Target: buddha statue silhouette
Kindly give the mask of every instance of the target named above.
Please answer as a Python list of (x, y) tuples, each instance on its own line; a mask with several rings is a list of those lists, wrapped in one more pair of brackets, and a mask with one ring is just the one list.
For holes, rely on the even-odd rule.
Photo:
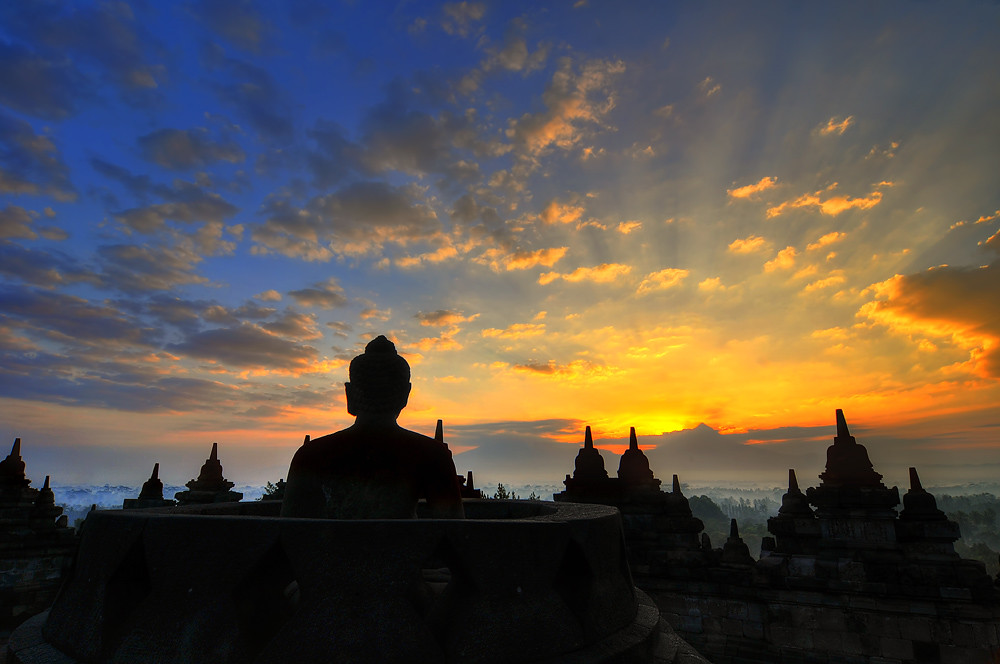
[(448, 447), (432, 438), (401, 428), (396, 420), (407, 403), (411, 388), (409, 364), (396, 351), (394, 344), (383, 335), (366, 344), (365, 352), (351, 360), (348, 381), (345, 385), (348, 412), (356, 417), (354, 424), (340, 431), (304, 443), (291, 460), (281, 514), (290, 517), (353, 519), (396, 518), (415, 518), (418, 499), (426, 499), (430, 518), (463, 518), (463, 510), (455, 467)]

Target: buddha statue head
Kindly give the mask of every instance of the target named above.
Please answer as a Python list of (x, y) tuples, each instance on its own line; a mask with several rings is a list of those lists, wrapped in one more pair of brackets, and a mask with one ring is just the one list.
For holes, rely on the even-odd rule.
[(407, 404), (411, 387), (410, 380), (410, 368), (405, 359), (398, 355), (394, 344), (382, 334), (366, 344), (365, 352), (352, 360), (349, 369), (349, 382), (345, 383), (348, 413), (355, 416), (364, 415), (382, 418), (390, 417), (394, 420)]

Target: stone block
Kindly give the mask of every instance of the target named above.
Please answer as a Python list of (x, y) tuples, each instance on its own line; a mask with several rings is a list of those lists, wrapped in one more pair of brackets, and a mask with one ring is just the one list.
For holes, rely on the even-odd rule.
[(939, 644), (933, 642), (914, 640), (912, 644), (914, 656), (914, 660), (919, 663), (936, 663), (941, 661), (941, 652)]
[(882, 655), (890, 658), (903, 660), (913, 659), (914, 655), (912, 644), (909, 640), (894, 638), (882, 638), (880, 645)]
[(842, 651), (843, 647), (842, 642), (842, 638), (843, 634), (841, 632), (833, 631), (820, 630), (813, 633), (813, 646), (816, 650), (835, 653)]
[(845, 632), (841, 634), (841, 648), (843, 653), (849, 655), (861, 655), (866, 652), (862, 643), (861, 635), (851, 632)]
[(971, 590), (967, 588), (940, 587), (940, 596), (945, 599), (956, 600), (954, 599), (965, 600), (972, 600), (972, 595)]
[(743, 624), (743, 636), (747, 638), (758, 640), (763, 640), (764, 634), (763, 624), (759, 622), (749, 621), (745, 621)]
[(931, 632), (931, 622), (930, 618), (905, 616), (899, 619), (900, 638), (907, 639), (912, 641), (923, 640), (927, 640)]

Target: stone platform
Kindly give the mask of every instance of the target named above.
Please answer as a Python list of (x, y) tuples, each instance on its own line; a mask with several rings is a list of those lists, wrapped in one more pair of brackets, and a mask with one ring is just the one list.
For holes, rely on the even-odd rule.
[(66, 664), (147, 661), (167, 663), (380, 661), (385, 662), (643, 662), (655, 660), (662, 628), (655, 605), (632, 585), (618, 511), (606, 506), (493, 500), (467, 502), (465, 520), (375, 520), (341, 521), (278, 518), (278, 502), (232, 503), (157, 510), (92, 512), (83, 528), (80, 551), (74, 570), (48, 615), (34, 618), (14, 632), (8, 647), (8, 664), (59, 662)]

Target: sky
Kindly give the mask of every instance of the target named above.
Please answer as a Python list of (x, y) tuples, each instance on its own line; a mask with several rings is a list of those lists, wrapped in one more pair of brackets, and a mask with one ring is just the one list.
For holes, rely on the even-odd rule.
[(481, 484), (562, 481), (590, 424), (612, 476), (633, 425), (659, 479), (780, 486), (794, 467), (803, 486), (816, 485), (839, 407), (888, 484), (905, 485), (908, 466), (917, 466), (925, 485), (1000, 478), (1000, 4), (983, 2), (922, 3), (362, 2), (211, 0), (199, 2), (58, 2), (23, 0), (0, 5), (0, 430), (8, 442), (21, 436), (29, 478), (139, 485), (157, 461), (168, 484), (188, 481), (217, 441), (227, 477), (240, 484), (279, 479), (306, 434), (316, 437), (350, 424), (342, 392), (349, 360), (379, 333), (391, 338), (411, 365), (413, 390), (400, 424), (429, 434), (440, 417), (459, 472), (473, 470)]

